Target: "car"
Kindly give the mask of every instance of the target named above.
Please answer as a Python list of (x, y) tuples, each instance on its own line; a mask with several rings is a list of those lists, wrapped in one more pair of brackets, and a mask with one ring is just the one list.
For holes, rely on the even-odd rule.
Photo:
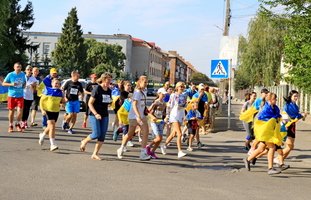
[(152, 88), (147, 88), (147, 96), (156, 96), (156, 89)]

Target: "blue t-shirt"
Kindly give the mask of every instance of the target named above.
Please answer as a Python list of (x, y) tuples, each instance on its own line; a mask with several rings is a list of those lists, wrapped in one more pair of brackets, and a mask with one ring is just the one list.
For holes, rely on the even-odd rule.
[(192, 99), (193, 95), (198, 92), (195, 90), (190, 89), (192, 88), (188, 88), (185, 92), (190, 99)]
[(257, 98), (253, 104), (253, 106), (257, 109), (255, 110), (259, 110), (260, 109), (261, 103), (263, 100), (260, 96), (259, 98)]
[[(208, 97), (206, 93), (204, 93), (200, 100), (200, 101), (207, 102), (208, 102)], [(200, 95), (200, 93), (198, 92), (194, 94), (192, 98), (194, 98), (198, 99)]]
[(21, 72), (18, 74), (14, 71), (8, 74), (4, 80), (5, 83), (16, 83), (16, 86), (10, 86), (8, 89), (8, 95), (9, 97), (18, 98), (22, 98), (24, 93), (23, 91), (25, 83), (26, 83), (26, 79), (25, 74), (24, 72)]

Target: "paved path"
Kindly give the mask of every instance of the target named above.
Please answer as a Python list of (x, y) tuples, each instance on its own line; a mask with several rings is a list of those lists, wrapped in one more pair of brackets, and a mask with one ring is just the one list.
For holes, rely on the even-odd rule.
[[(77, 134), (69, 135), (57, 128), (57, 143), (60, 148), (57, 152), (49, 152), (49, 143), (47, 139), (42, 147), (38, 145), (38, 134), (41, 130), (41, 127), (31, 129), (24, 133), (7, 133), (7, 112), (3, 105), (0, 105), (0, 200), (15, 199), (108, 199), (237, 199), (241, 200), (248, 199), (310, 199), (311, 173), (311, 142), (310, 125), (306, 123), (299, 123), (298, 127), (296, 149), (287, 161), (292, 167), (280, 175), (270, 177), (267, 173), (267, 163), (266, 158), (261, 158), (251, 172), (245, 171), (242, 159), (246, 154), (242, 149), (245, 134), (237, 115), (241, 105), (236, 104), (232, 106), (233, 117), (231, 123), (231, 130), (227, 130), (227, 118), (223, 115), (218, 116), (216, 126), (217, 133), (202, 136), (202, 141), (208, 145), (200, 150), (196, 149), (181, 160), (177, 160), (177, 151), (174, 142), (168, 150), (168, 155), (164, 156), (159, 154), (160, 159), (142, 162), (138, 158), (140, 149), (136, 140), (137, 147), (129, 148), (130, 152), (126, 153), (123, 160), (117, 160), (116, 151), (120, 144), (111, 140), (111, 131), (109, 131), (106, 141), (101, 151), (104, 161), (94, 161), (89, 158), (94, 147), (94, 143), (88, 144), (86, 153), (80, 153), (79, 148), (80, 140), (88, 134), (89, 129), (84, 130), (80, 129)], [(82, 115), (77, 124), (80, 128)], [(227, 113), (225, 106), (223, 113)]]

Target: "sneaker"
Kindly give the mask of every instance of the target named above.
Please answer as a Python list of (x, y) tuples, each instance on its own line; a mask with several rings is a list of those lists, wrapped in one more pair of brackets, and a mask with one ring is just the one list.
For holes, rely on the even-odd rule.
[(113, 141), (117, 141), (118, 137), (118, 130), (115, 130), (113, 133)]
[(50, 147), (50, 151), (54, 151), (58, 149), (58, 146), (56, 145), (51, 145)]
[(178, 154), (178, 158), (181, 158), (187, 155), (187, 154), (181, 151), (179, 151)]
[(33, 122), (32, 124), (31, 122), (31, 127), (34, 127), (38, 125), (38, 124)]
[(286, 169), (290, 168), (290, 165), (283, 164), (281, 165), (277, 164), (277, 168), (278, 168), (282, 171), (286, 170)]
[(160, 146), (161, 152), (163, 155), (166, 155), (166, 148), (168, 148), (164, 145), (162, 145)]
[(18, 132), (22, 132), (22, 129), (20, 124), (18, 123), (16, 123), (15, 126)]
[(151, 151), (150, 155), (152, 159), (158, 159), (157, 155), (155, 154), (156, 153)]
[(187, 151), (192, 152), (193, 150), (190, 146), (189, 148), (188, 146)]
[(8, 131), (10, 133), (14, 132), (13, 131), (13, 126), (9, 126)]
[(29, 127), (27, 121), (25, 121), (24, 124), (25, 129), (28, 129)]
[(151, 152), (151, 148), (148, 144), (146, 147), (146, 153), (149, 155), (153, 154)]
[(254, 164), (255, 166), (257, 159), (257, 158), (255, 158), (251, 161), (253, 166)]
[(123, 157), (123, 152), (124, 148), (120, 147), (117, 151), (117, 157), (120, 159), (124, 158)]
[(205, 145), (200, 142), (199, 143), (198, 141), (197, 146), (199, 149), (205, 146)]
[(281, 173), (281, 170), (278, 170), (274, 168), (272, 168), (268, 170), (268, 174), (271, 175), (277, 174)]
[(83, 122), (82, 127), (82, 128), (86, 128), (86, 122)]
[(150, 160), (151, 159), (151, 155), (150, 157), (146, 152), (146, 149), (142, 149), (140, 155), (140, 160)]
[(276, 157), (273, 159), (273, 163), (276, 164), (280, 165), (280, 163), (278, 157)]
[(74, 133), (72, 129), (68, 129), (67, 133), (70, 134), (74, 134)]
[(251, 168), (250, 167), (250, 161), (246, 160), (248, 159), (246, 158), (243, 159), (245, 166), (245, 167), (249, 172)]
[(187, 134), (183, 134), (182, 139), (182, 143), (185, 143), (187, 139)]
[(123, 148), (123, 153), (127, 152), (128, 151), (126, 147)]
[(45, 133), (44, 135), (44, 133), (40, 133), (39, 136), (39, 143), (38, 141), (39, 145), (41, 145), (42, 146), (44, 142)]
[(142, 138), (140, 136), (139, 138), (139, 142), (141, 143), (142, 142)]
[(21, 121), (20, 123), (20, 127), (21, 129), (25, 129), (25, 122)]
[(129, 140), (127, 143), (127, 146), (130, 147), (134, 147), (134, 143), (133, 145), (132, 141)]
[(62, 130), (64, 130), (68, 129), (68, 125), (69, 126), (67, 122), (63, 121), (62, 126)]

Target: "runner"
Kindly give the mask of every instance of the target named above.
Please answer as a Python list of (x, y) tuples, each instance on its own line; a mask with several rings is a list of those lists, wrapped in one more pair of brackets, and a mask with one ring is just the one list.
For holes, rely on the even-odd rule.
[(29, 128), (28, 123), (29, 112), (34, 98), (34, 90), (36, 89), (37, 83), (37, 79), (32, 76), (32, 67), (29, 65), (28, 65), (25, 70), (26, 74), (26, 86), (24, 89), (24, 105), (22, 119), (21, 128), (24, 129)]
[(215, 132), (214, 127), (215, 123), (216, 111), (217, 111), (219, 106), (219, 102), (217, 98), (216, 92), (214, 88), (210, 88), (209, 90), (209, 94), (210, 93), (212, 98), (211, 99), (210, 103), (209, 104), (209, 132)]
[(97, 78), (96, 74), (91, 74), (90, 76), (91, 80), (90, 82), (86, 84), (84, 91), (84, 92), (86, 95), (86, 110), (84, 116), (83, 125), (82, 123), (82, 128), (86, 128), (87, 124), (87, 120), (89, 115), (89, 110), (88, 103), (92, 93), (92, 90), (99, 84), (96, 82)]
[[(79, 94), (81, 94), (83, 100), (83, 97), (84, 93), (82, 84), (78, 81), (79, 79), (79, 72), (77, 71), (72, 71), (71, 74), (71, 80), (68, 80), (65, 84), (62, 89), (63, 89), (65, 95), (66, 107), (66, 111), (67, 115), (65, 115), (62, 127), (65, 131), (68, 127), (68, 134), (74, 134), (73, 129), (77, 119), (77, 115), (80, 111), (80, 107)], [(71, 121), (71, 126), (70, 124)]]
[(149, 109), (150, 123), (153, 133), (155, 137), (152, 142), (149, 143), (146, 148), (147, 150), (147, 154), (151, 156), (151, 158), (157, 159), (158, 158), (155, 152), (162, 140), (163, 136), (163, 132), (165, 124), (164, 120), (166, 116), (165, 117), (166, 109), (166, 105), (164, 101), (163, 100), (167, 92), (166, 92), (164, 88), (160, 88), (157, 92), (157, 97), (150, 107)]
[(22, 67), (20, 63), (18, 62), (14, 64), (14, 71), (9, 73), (5, 78), (3, 83), (1, 84), (4, 86), (8, 86), (8, 104), (7, 104), (9, 111), (8, 120), (9, 118), (9, 127), (8, 132), (13, 132), (13, 128), (14, 112), (15, 108), (17, 108), (17, 116), (15, 126), (18, 132), (23, 132), (23, 130), (21, 127), (21, 123), (22, 113), (24, 105), (23, 92), (23, 88), (25, 87), (26, 81), (25, 77), (25, 73), (21, 71)]
[(44, 114), (47, 118), (47, 126), (42, 133), (39, 134), (39, 144), (42, 146), (44, 142), (44, 138), (47, 133), (49, 135), (50, 143), (50, 151), (54, 151), (58, 149), (58, 147), (55, 142), (55, 128), (57, 120), (59, 115), (60, 107), (60, 103), (64, 102), (63, 94), (61, 89), (60, 88), (60, 82), (57, 78), (53, 78), (52, 83), (52, 87), (46, 87), (40, 99), (40, 107), (42, 114)]
[(99, 85), (95, 87), (92, 91), (91, 97), (90, 98), (88, 104), (90, 111), (90, 123), (92, 130), (92, 134), (88, 135), (86, 138), (81, 141), (80, 150), (84, 152), (87, 144), (89, 142), (92, 140), (97, 139), (97, 141), (91, 158), (95, 160), (102, 160), (99, 156), (99, 151), (105, 139), (105, 137), (109, 124), (109, 119), (108, 106), (112, 101), (111, 91), (109, 87), (112, 77), (110, 73), (103, 73), (98, 80)]
[(31, 126), (37, 126), (37, 123), (35, 123), (36, 114), (38, 110), (38, 106), (40, 101), (40, 97), (37, 95), (39, 95), (37, 91), (41, 89), (39, 87), (41, 82), (42, 82), (39, 76), (39, 68), (35, 67), (34, 67), (32, 71), (32, 75), (37, 81), (37, 87), (34, 88), (33, 95), (33, 101), (31, 107)]
[(167, 110), (166, 120), (168, 120), (172, 125), (172, 130), (170, 135), (166, 140), (165, 144), (161, 146), (161, 150), (164, 155), (166, 154), (166, 150), (167, 146), (177, 134), (177, 138), (178, 158), (182, 158), (182, 157), (186, 156), (186, 153), (182, 152), (181, 145), (181, 136), (182, 138), (181, 126), (184, 120), (186, 103), (187, 103), (187, 97), (183, 92), (185, 88), (185, 84), (182, 82), (178, 82), (176, 85), (175, 89), (175, 93), (172, 94), (168, 103)]
[(255, 121), (254, 126), (254, 131), (256, 139), (259, 143), (257, 148), (251, 155), (244, 159), (245, 166), (250, 172), (250, 162), (254, 159), (259, 155), (264, 152), (266, 147), (268, 148), (268, 174), (270, 175), (282, 173), (280, 169), (273, 168), (273, 163), (274, 153), (276, 149), (276, 145), (281, 146), (282, 142), (282, 138), (280, 132), (280, 127), (281, 129), (280, 122), (281, 116), (280, 111), (276, 103), (277, 96), (273, 93), (269, 93), (266, 98), (264, 105), (258, 115), (258, 120)]
[(129, 114), (128, 119), (129, 117), (129, 129), (128, 134), (124, 136), (122, 141), (121, 146), (117, 151), (117, 155), (119, 159), (122, 159), (123, 155), (123, 151), (126, 144), (133, 136), (135, 132), (136, 126), (140, 126), (142, 138), (141, 146), (140, 159), (143, 160), (149, 160), (150, 158), (146, 151), (146, 147), (148, 140), (149, 129), (148, 124), (147, 117), (145, 117), (149, 114), (145, 111), (147, 111), (146, 102), (146, 88), (148, 81), (147, 76), (140, 76), (135, 89), (134, 92), (132, 99), (132, 105)]
[(198, 110), (198, 103), (197, 101), (193, 101), (190, 103), (192, 107), (191, 110), (189, 110), (186, 116), (188, 132), (189, 137), (188, 146), (187, 150), (191, 152), (192, 150), (193, 152), (192, 144), (193, 140), (197, 133), (198, 135), (199, 133), (199, 126), (198, 121), (203, 119), (199, 111)]

